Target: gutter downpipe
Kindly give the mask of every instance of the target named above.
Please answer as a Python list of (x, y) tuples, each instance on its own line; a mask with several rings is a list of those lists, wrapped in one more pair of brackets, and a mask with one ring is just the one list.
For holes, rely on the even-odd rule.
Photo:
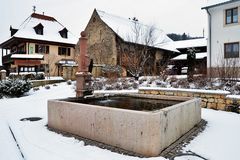
[(208, 19), (209, 23), (208, 21), (209, 25), (209, 37), (208, 35), (209, 39), (209, 47), (208, 45), (209, 49), (209, 75), (211, 79), (212, 77), (212, 69), (211, 58), (212, 60), (211, 53), (211, 41), (212, 35), (211, 31), (212, 33), (211, 22), (212, 24), (211, 19), (211, 15), (207, 7), (206, 10), (209, 16), (209, 21)]

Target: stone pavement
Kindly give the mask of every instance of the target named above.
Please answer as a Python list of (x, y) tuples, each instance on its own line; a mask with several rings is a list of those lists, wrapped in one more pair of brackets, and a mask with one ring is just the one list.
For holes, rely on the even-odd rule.
[[(207, 122), (204, 120), (200, 120), (202, 121), (198, 124), (193, 127), (195, 128), (193, 128), (184, 135), (181, 137), (167, 148), (159, 155), (166, 158), (170, 158), (183, 153), (181, 149), (185, 146), (192, 140), (200, 133), (205, 129)], [(144, 157), (144, 156), (137, 153), (132, 152), (116, 147), (104, 144), (104, 143), (99, 142), (85, 138), (75, 135), (74, 135), (64, 132), (57, 130), (52, 130), (50, 127), (49, 130), (62, 134), (65, 136), (72, 137), (72, 136), (81, 141), (84, 141), (85, 145), (89, 145), (96, 146), (100, 148), (105, 149), (122, 154), (131, 156)]]

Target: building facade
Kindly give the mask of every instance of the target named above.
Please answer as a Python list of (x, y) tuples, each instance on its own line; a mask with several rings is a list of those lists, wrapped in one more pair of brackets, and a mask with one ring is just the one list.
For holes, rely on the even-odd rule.
[(187, 55), (191, 53), (192, 51), (195, 55), (194, 68), (194, 74), (199, 74), (206, 75), (207, 69), (207, 38), (196, 38), (198, 39), (194, 39), (177, 41), (174, 42), (175, 46), (181, 53), (177, 56), (171, 59), (170, 74), (177, 75), (183, 74), (187, 74), (189, 62), (188, 63)]
[[(142, 74), (157, 74), (157, 65), (160, 65), (160, 61), (165, 57), (171, 56), (175, 53), (179, 51), (171, 45), (169, 45), (173, 42), (170, 38), (166, 36), (163, 31), (158, 29), (154, 30), (155, 38), (155, 44), (145, 43), (146, 37), (140, 34), (137, 40), (134, 34), (133, 27), (137, 25), (137, 28), (139, 28), (139, 33), (142, 32), (147, 33), (150, 27), (142, 24), (137, 20), (124, 18), (117, 16), (101, 11), (95, 9), (85, 29), (85, 30), (88, 35), (88, 53), (94, 64), (93, 71), (93, 76), (102, 76), (104, 66), (108, 65), (115, 66), (117, 65), (122, 67), (121, 76), (131, 76), (130, 73), (129, 64), (132, 59), (128, 63), (124, 60), (123, 55), (127, 55), (131, 53), (136, 52), (136, 48), (142, 51), (144, 50), (148, 52), (150, 56), (145, 64)], [(77, 52), (80, 49), (76, 49)], [(137, 58), (136, 61), (137, 64)]]
[(212, 76), (219, 76), (219, 73), (227, 71), (232, 72), (231, 74), (239, 77), (238, 71), (233, 73), (233, 68), (236, 69), (240, 66), (239, 59), (240, 61), (240, 54), (239, 50), (240, 36), (239, 32), (240, 30), (240, 0), (222, 0), (221, 3), (214, 3), (210, 4), (202, 8), (207, 10), (208, 16), (209, 31), (208, 42), (208, 49), (207, 54), (208, 52), (207, 61), (208, 73)]
[(2, 43), (0, 44), (0, 48), (2, 48), (2, 63), (4, 67), (8, 73), (13, 72), (17, 73), (24, 72), (44, 72), (52, 76), (61, 76), (64, 66), (76, 66), (75, 57), (75, 44), (77, 43), (77, 39), (60, 23), (53, 17), (48, 16), (43, 14), (32, 13), (22, 24), (18, 29), (15, 29), (10, 26), (10, 31), (11, 37)]

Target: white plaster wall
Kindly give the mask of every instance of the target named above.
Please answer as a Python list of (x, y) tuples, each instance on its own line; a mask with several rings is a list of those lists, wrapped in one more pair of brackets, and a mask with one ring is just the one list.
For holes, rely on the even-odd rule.
[[(212, 29), (211, 46), (211, 67), (216, 67), (221, 65), (224, 58), (224, 43), (236, 42), (240, 42), (240, 1), (233, 3), (220, 6), (209, 9), (211, 16), (212, 21), (211, 25)], [(227, 9), (236, 8), (234, 7), (239, 7), (238, 12), (239, 17), (238, 24), (235, 24), (225, 25), (225, 10)], [(210, 67), (210, 55), (209, 48), (210, 50), (209, 43), (208, 42), (208, 67)], [(240, 58), (237, 59), (240, 60)]]

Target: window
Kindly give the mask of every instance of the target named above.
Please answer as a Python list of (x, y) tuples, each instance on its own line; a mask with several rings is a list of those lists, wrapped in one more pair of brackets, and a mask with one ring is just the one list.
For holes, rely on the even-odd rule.
[(36, 31), (38, 35), (43, 35), (43, 30), (41, 29), (37, 29)]
[(60, 34), (62, 38), (68, 38), (68, 31), (65, 27), (63, 30), (59, 31)]
[(41, 35), (43, 35), (43, 30), (44, 26), (40, 23), (38, 25), (34, 27), (34, 29), (36, 33), (36, 34)]
[(36, 71), (36, 67), (34, 66), (19, 66), (19, 72), (35, 72)]
[(226, 24), (238, 23), (238, 8), (234, 8), (232, 9), (227, 9), (225, 15), (226, 13)]
[(70, 56), (71, 54), (71, 49), (69, 48), (63, 47), (59, 47), (58, 49), (58, 53), (59, 55)]
[(237, 42), (235, 43), (228, 43), (224, 44), (224, 57), (227, 58), (238, 58), (239, 56), (239, 43)]
[(49, 54), (49, 46), (45, 45), (37, 44), (35, 46), (35, 53), (42, 53), (40, 54), (46, 53), (44, 54)]

